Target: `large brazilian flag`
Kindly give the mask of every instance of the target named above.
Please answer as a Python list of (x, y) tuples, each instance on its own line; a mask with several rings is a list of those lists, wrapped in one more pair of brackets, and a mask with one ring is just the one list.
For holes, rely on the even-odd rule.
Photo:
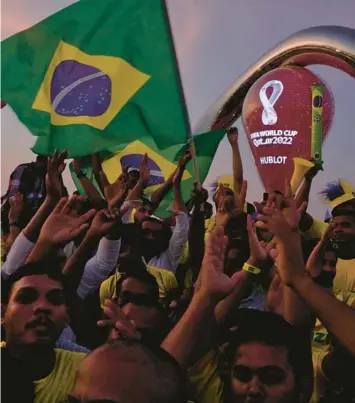
[(34, 147), (34, 153), (50, 155), (56, 149), (68, 149), (70, 157), (83, 156), (104, 150), (115, 151), (118, 144), (126, 144), (136, 139), (151, 137), (160, 150), (186, 141), (188, 124), (172, 38), (164, 0), (82, 0), (53, 15), (29, 29), (12, 36), (2, 43), (2, 99), (11, 106), (19, 118), (38, 139)]

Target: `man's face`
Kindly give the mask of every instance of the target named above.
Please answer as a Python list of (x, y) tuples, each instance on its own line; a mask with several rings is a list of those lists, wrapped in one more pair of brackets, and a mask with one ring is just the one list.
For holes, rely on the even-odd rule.
[(336, 253), (333, 251), (326, 251), (324, 255), (323, 261), (322, 264), (322, 270), (323, 272), (334, 273), (334, 276), (336, 271), (337, 258)]
[(332, 233), (332, 237), (336, 243), (340, 246), (353, 247), (355, 243), (355, 218), (351, 216), (335, 216), (332, 221), (334, 228)]
[(154, 303), (157, 302), (148, 286), (133, 278), (128, 278), (122, 282), (118, 303), (122, 310), (130, 319), (134, 321), (138, 330), (145, 329), (152, 329), (158, 325), (160, 318), (160, 313)]
[(9, 301), (5, 309), (5, 314), (3, 318), (3, 323), (6, 333), (6, 339), (7, 343), (27, 345), (36, 344), (54, 344), (69, 320), (65, 299), (64, 292), (60, 283), (44, 275), (32, 275), (22, 278), (13, 285), (11, 292)]
[(129, 172), (127, 176), (127, 184), (129, 189), (133, 189), (137, 183), (139, 179), (139, 171), (133, 170)]
[(255, 342), (241, 345), (238, 350), (236, 355), (231, 373), (231, 387), (234, 401), (239, 403), (290, 403), (294, 402), (295, 388), (295, 381), (293, 372), (288, 362), (288, 354), (286, 348), (269, 346)]
[(165, 239), (164, 234), (163, 228), (162, 224), (158, 222), (148, 221), (144, 221), (141, 226), (143, 238), (143, 251), (153, 255), (154, 256), (159, 254), (166, 250), (168, 246), (169, 239)]
[(134, 222), (140, 224), (143, 220), (144, 218), (149, 217), (153, 214), (153, 209), (151, 205), (150, 204), (146, 204), (137, 208), (136, 211), (134, 215)]

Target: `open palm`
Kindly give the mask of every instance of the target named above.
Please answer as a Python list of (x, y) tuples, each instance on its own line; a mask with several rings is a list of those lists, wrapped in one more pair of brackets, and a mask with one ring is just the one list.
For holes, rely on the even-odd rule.
[(73, 197), (67, 201), (67, 198), (62, 198), (46, 221), (42, 228), (40, 235), (41, 239), (55, 245), (64, 244), (72, 240), (88, 227), (87, 221), (91, 219), (95, 214), (95, 210), (91, 210), (83, 215), (81, 216), (77, 216), (77, 197)]
[(230, 277), (224, 273), (224, 268), (225, 252), (228, 239), (224, 235), (224, 231), (222, 227), (216, 226), (208, 239), (204, 257), (198, 281), (197, 291), (201, 292), (218, 301), (231, 293), (234, 288), (237, 281), (237, 276)]

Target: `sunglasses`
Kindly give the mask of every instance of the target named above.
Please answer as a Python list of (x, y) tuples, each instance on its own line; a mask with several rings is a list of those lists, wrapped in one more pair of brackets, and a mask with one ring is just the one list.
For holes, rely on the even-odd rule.
[(160, 230), (142, 229), (142, 232), (143, 236), (148, 237), (150, 235), (154, 236), (152, 237), (155, 238), (159, 238), (163, 236), (164, 236), (164, 231)]
[(128, 303), (131, 303), (137, 306), (150, 307), (159, 307), (159, 303), (157, 299), (153, 296), (148, 294), (138, 293), (133, 293), (129, 291), (121, 291), (119, 299), (119, 303), (120, 307), (122, 307)]
[(254, 370), (248, 367), (240, 365), (238, 365), (233, 368), (233, 377), (243, 383), (247, 383), (251, 381), (254, 375), (256, 375), (261, 383), (268, 386), (273, 386), (282, 383), (286, 378), (286, 373), (281, 368), (274, 366), (269, 366), (261, 368)]
[(148, 213), (146, 214), (151, 215), (153, 214), (153, 210), (146, 207), (142, 207), (144, 206), (140, 207), (137, 210), (138, 212), (143, 213)]
[(323, 258), (322, 263), (323, 266), (328, 265), (333, 268), (336, 268), (337, 263), (338, 262), (334, 260), (324, 259)]

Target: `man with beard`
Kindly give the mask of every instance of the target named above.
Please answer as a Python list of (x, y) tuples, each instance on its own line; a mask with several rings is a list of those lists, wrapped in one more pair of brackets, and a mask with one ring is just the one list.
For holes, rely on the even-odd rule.
[(6, 333), (5, 341), (2, 345), (2, 402), (33, 402), (37, 403), (58, 402), (64, 402), (73, 385), (77, 369), (86, 354), (71, 352), (54, 348), (57, 340), (63, 330), (69, 322), (69, 318), (66, 294), (60, 268), (55, 266), (54, 261), (43, 261), (38, 263), (30, 263), (17, 270), (10, 278), (2, 281), (2, 323)]
[[(330, 223), (334, 224), (333, 234), (331, 238), (330, 243), (336, 251), (338, 258), (336, 269), (336, 275), (333, 289), (352, 292), (355, 292), (355, 197), (355, 192), (353, 188), (350, 184), (343, 181), (327, 183), (325, 188), (321, 193), (331, 205), (332, 209), (331, 213), (332, 217)], [(327, 230), (329, 224), (313, 218), (310, 214), (304, 212), (299, 225), (299, 229), (303, 232), (303, 236), (307, 239), (321, 239), (323, 235)]]
[(334, 288), (340, 290), (355, 292), (355, 209), (345, 206), (340, 206), (332, 211), (333, 218), (332, 222), (334, 227), (333, 229), (332, 244), (336, 251), (338, 257), (337, 268), (337, 273), (334, 280)]
[[(330, 242), (338, 257), (336, 269), (336, 276), (334, 280), (334, 289), (352, 292), (355, 292), (355, 204), (355, 198), (345, 203), (340, 204), (332, 210), (332, 218), (331, 222), (334, 226), (332, 238)], [(321, 239), (327, 229), (329, 224), (320, 221), (312, 218), (308, 213), (305, 213), (300, 222), (300, 229), (307, 238), (316, 238)]]

